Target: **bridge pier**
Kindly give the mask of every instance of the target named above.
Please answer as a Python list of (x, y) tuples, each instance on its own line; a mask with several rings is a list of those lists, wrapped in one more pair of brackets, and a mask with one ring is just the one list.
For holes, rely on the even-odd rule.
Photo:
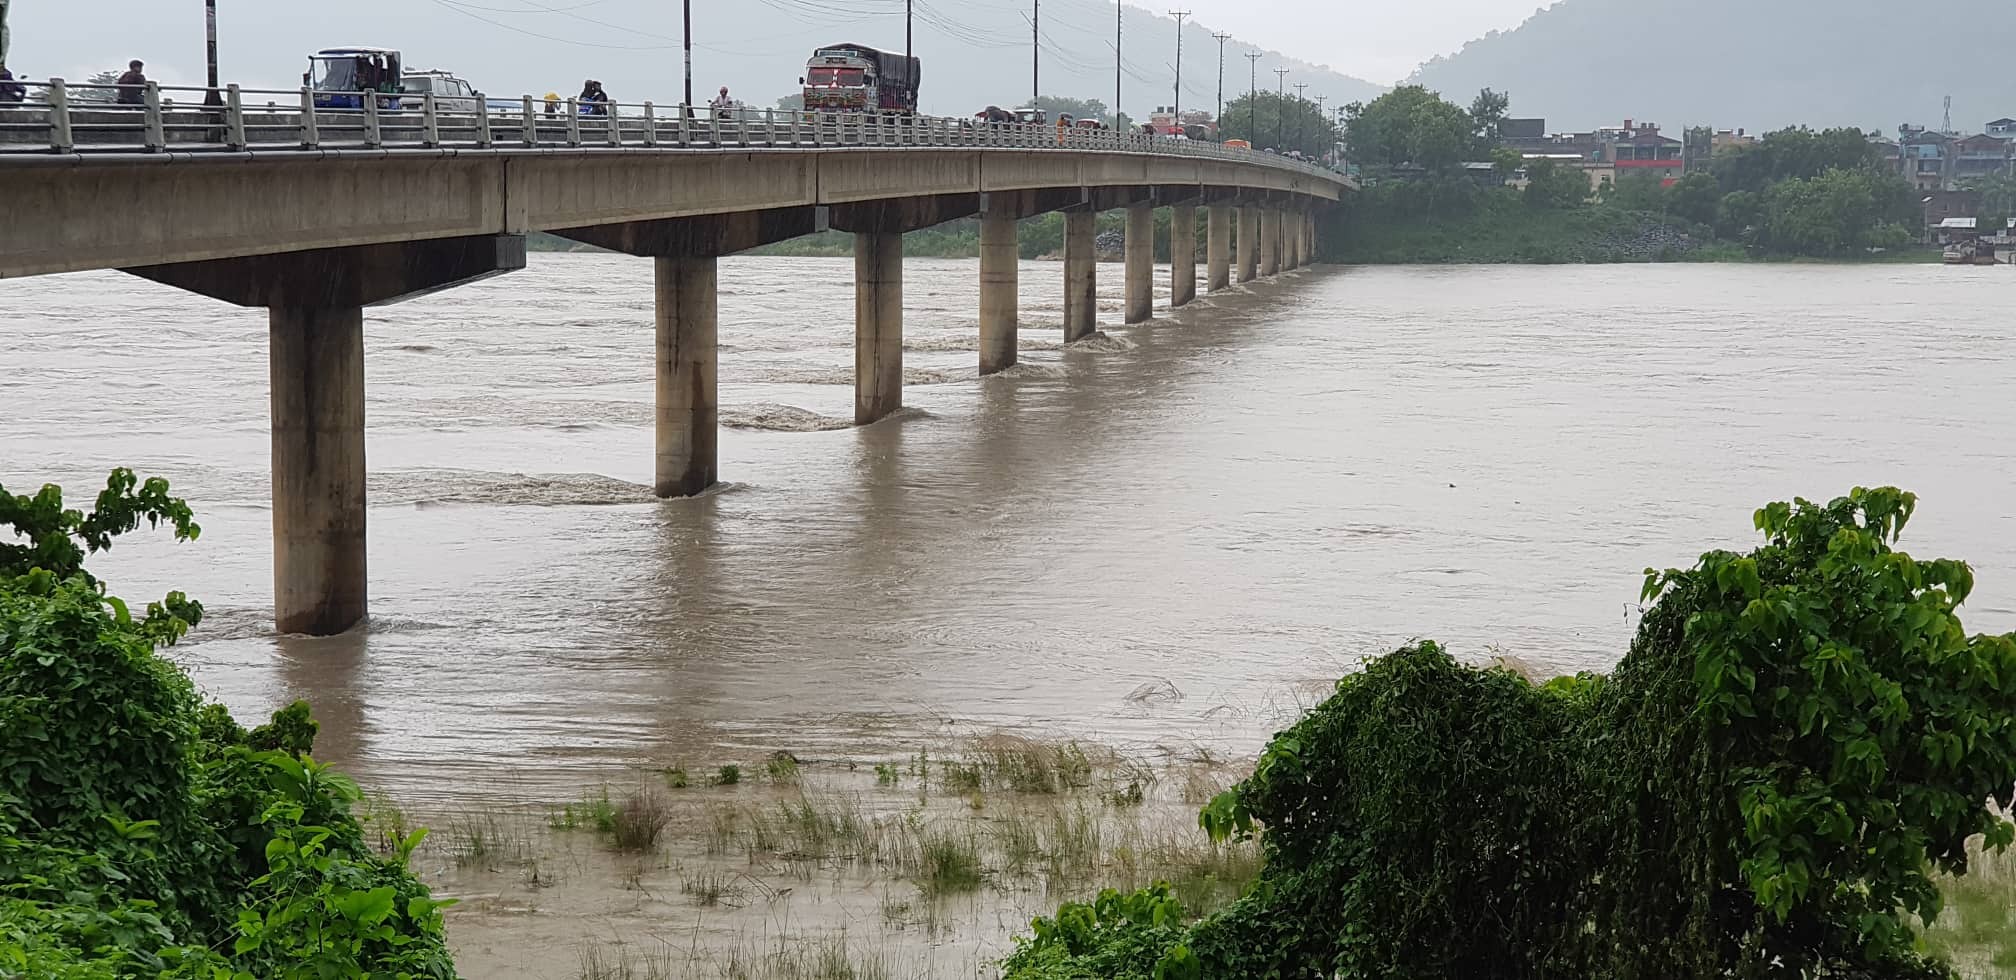
[(1018, 323), (1019, 255), (1016, 231), (1016, 213), (1004, 207), (990, 206), (981, 215), (979, 240), (980, 280), (979, 314), (979, 374), (988, 375), (1015, 365), (1018, 357)]
[(1283, 239), (1281, 226), (1282, 212), (1274, 208), (1262, 208), (1259, 214), (1260, 275), (1270, 277), (1277, 275), (1281, 270), (1281, 255)]
[(1213, 203), (1207, 207), (1206, 263), (1208, 292), (1218, 292), (1230, 286), (1230, 229), (1232, 209), (1229, 205)]
[(1148, 201), (1127, 205), (1124, 250), (1125, 323), (1132, 324), (1152, 319), (1154, 244), (1154, 205)]
[(1178, 204), (1171, 207), (1170, 251), (1172, 267), (1172, 308), (1181, 307), (1193, 301), (1196, 295), (1195, 235), (1195, 210), (1192, 204)]
[(1237, 261), (1238, 267), (1238, 281), (1243, 284), (1256, 278), (1258, 263), (1260, 226), (1259, 209), (1249, 206), (1243, 206), (1238, 209)]
[(686, 496), (701, 492), (718, 480), (718, 317), (717, 258), (713, 256), (660, 256), (654, 258), (655, 335), (655, 445), (654, 494), (661, 497)]
[(1302, 241), (1301, 226), (1301, 213), (1297, 210), (1289, 209), (1283, 211), (1284, 227), (1284, 270), (1291, 270), (1299, 268), (1301, 264)]
[(345, 631), (367, 615), (365, 413), (362, 324), (364, 306), (385, 305), (525, 267), (524, 237), (504, 234), (297, 251), (129, 268), (126, 272), (241, 306), (268, 308), (275, 624), (280, 632), (330, 635)]
[(365, 617), (368, 605), (363, 322), (362, 306), (274, 306), (269, 309), (269, 355), (275, 623), (279, 632), (330, 635), (345, 631)]
[(855, 233), (855, 367), (856, 371), (855, 424), (868, 424), (888, 416), (902, 407), (903, 367), (902, 312), (902, 232), (868, 231)]
[(1097, 214), (1088, 208), (1065, 211), (1064, 261), (1065, 271), (1064, 324), (1064, 340), (1067, 344), (1091, 336), (1096, 330), (1097, 294), (1095, 236)]

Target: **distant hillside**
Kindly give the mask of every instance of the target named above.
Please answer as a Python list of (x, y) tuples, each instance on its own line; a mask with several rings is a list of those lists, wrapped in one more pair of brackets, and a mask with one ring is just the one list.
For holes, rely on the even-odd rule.
[(1901, 122), (1939, 125), (1943, 96), (1952, 95), (1954, 128), (1972, 133), (1989, 119), (2016, 114), (2016, 98), (1999, 67), (2016, 41), (2016, 8), (2005, 4), (1971, 4), (1916, 8), (1887, 0), (1701, 0), (1561, 0), (1511, 31), (1495, 32), (1425, 64), (1410, 79), (1464, 104), (1482, 86), (1510, 92), (1514, 116), (1544, 116), (1555, 131), (1650, 119), (1675, 132), (1687, 123), (1764, 130), (1788, 124), (1849, 125), (1890, 132)]
[[(401, 48), (409, 67), (451, 69), (491, 95), (575, 94), (584, 78), (597, 78), (618, 101), (675, 101), (681, 88), (681, 5), (660, 0), (350, 0), (337, 4), (274, 0), (268, 5), (219, 10), (222, 76), (249, 86), (298, 87), (310, 51), (337, 45), (364, 44)], [(751, 105), (766, 106), (795, 91), (807, 56), (822, 43), (857, 42), (899, 51), (904, 47), (903, 0), (749, 0), (740, 4), (693, 3), (695, 98), (705, 102), (722, 84)], [(123, 0), (102, 0), (89, 30), (80, 30), (74, 9), (47, 3), (13, 4), (11, 68), (40, 77), (86, 78), (138, 56), (163, 84), (192, 85), (203, 75), (200, 8)], [(923, 62), (921, 102), (925, 112), (970, 114), (988, 104), (1017, 105), (1031, 96), (1031, 4), (1024, 0), (916, 0), (914, 51)], [(1042, 0), (1041, 94), (1113, 101), (1115, 6), (1107, 0)], [(1175, 21), (1147, 10), (1127, 5), (1122, 43), (1126, 61), (1122, 108), (1137, 119), (1174, 98)], [(1382, 87), (1272, 53), (1263, 53), (1256, 70), (1262, 88), (1276, 87), (1275, 67), (1291, 68), (1287, 83), (1310, 82), (1307, 97), (1328, 96), (1332, 107), (1377, 96)], [(1183, 106), (1208, 109), (1216, 103), (1219, 48), (1210, 25), (1191, 19), (1184, 28)], [(1235, 41), (1224, 46), (1227, 101), (1247, 89), (1252, 70), (1243, 54), (1256, 48)]]

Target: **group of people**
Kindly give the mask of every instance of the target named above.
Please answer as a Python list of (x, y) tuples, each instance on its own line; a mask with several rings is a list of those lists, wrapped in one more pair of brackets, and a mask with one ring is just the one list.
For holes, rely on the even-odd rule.
[[(581, 115), (608, 116), (610, 99), (600, 80), (588, 79), (583, 82), (582, 92), (576, 97), (577, 110)], [(543, 96), (545, 116), (553, 116), (559, 113), (562, 103), (562, 97), (556, 92), (550, 91)]]
[[(129, 62), (128, 69), (116, 78), (117, 88), (114, 101), (122, 105), (140, 105), (144, 103), (144, 92), (148, 81), (144, 73), (144, 63), (137, 58)], [(6, 67), (0, 65), (0, 107), (20, 105), (26, 101), (28, 90), (22, 78)]]

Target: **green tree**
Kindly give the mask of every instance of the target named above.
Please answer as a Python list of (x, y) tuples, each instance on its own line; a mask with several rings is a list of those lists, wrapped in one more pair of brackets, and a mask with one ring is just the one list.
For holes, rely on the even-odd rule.
[(1590, 190), (1587, 177), (1579, 168), (1561, 165), (1554, 160), (1540, 159), (1527, 162), (1526, 169), (1528, 183), (1523, 193), (1524, 199), (1529, 206), (1548, 209), (1565, 209), (1579, 206), (1587, 200)]
[(2016, 176), (2004, 174), (1991, 174), (1969, 178), (1961, 184), (1963, 188), (1981, 192), (1981, 210), (1985, 213), (2009, 215), (2016, 214)]
[(1702, 172), (1690, 172), (1677, 181), (1669, 191), (1666, 203), (1668, 212), (1697, 224), (1711, 226), (1715, 224), (1722, 195), (1718, 184), (1710, 173)]
[(1661, 178), (1657, 174), (1644, 170), (1623, 173), (1616, 182), (1606, 188), (1602, 197), (1605, 204), (1622, 210), (1631, 211), (1664, 213), (1668, 208), (1670, 195)]
[(1473, 134), (1479, 142), (1480, 151), (1495, 145), (1501, 135), (1502, 124), (1509, 111), (1509, 94), (1497, 92), (1487, 87), (1481, 90), (1473, 100), (1468, 110), (1472, 121)]
[(1860, 130), (1850, 127), (1815, 131), (1805, 127), (1793, 127), (1766, 134), (1757, 144), (1729, 148), (1714, 158), (1712, 169), (1725, 193), (1738, 190), (1761, 191), (1773, 182), (1793, 178), (1808, 179), (1834, 169), (1851, 170), (1868, 167), (1877, 162), (1876, 150)]
[(1320, 159), (1329, 153), (1339, 140), (1339, 130), (1316, 102), (1290, 95), (1284, 97), (1275, 93), (1261, 92), (1243, 95), (1227, 104), (1220, 118), (1220, 134), (1222, 139), (1245, 139), (1256, 149), (1273, 148), (1283, 151), (1298, 150), (1308, 157)]
[(1351, 160), (1369, 168), (1388, 168), (1411, 165), (1434, 171), (1449, 170), (1463, 161), (1473, 146), (1474, 121), (1470, 113), (1420, 86), (1401, 86), (1368, 103), (1347, 104), (1344, 142)]
[(1044, 109), (1053, 123), (1060, 114), (1069, 114), (1075, 119), (1093, 119), (1108, 123), (1109, 109), (1100, 99), (1079, 99), (1050, 95), (1037, 97), (1033, 102), (1035, 106)]

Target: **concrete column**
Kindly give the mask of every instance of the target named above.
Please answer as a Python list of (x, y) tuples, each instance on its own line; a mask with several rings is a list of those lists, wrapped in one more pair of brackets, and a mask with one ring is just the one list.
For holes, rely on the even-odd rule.
[(1283, 263), (1284, 271), (1299, 268), (1301, 249), (1300, 216), (1298, 211), (1283, 211), (1283, 230), (1284, 246)]
[(1228, 288), (1230, 281), (1230, 247), (1232, 210), (1229, 205), (1214, 204), (1207, 207), (1207, 239), (1206, 258), (1208, 291), (1215, 292)]
[(330, 635), (344, 631), (363, 619), (367, 612), (365, 420), (362, 307), (273, 306), (269, 311), (269, 343), (275, 618), (279, 632)]
[(887, 416), (902, 407), (902, 234), (898, 232), (856, 232), (855, 237), (856, 296), (856, 371), (855, 424), (869, 424)]
[(1238, 211), (1238, 236), (1237, 249), (1238, 281), (1243, 284), (1256, 278), (1258, 263), (1260, 230), (1259, 208), (1241, 207)]
[(1010, 211), (996, 209), (983, 212), (980, 222), (979, 373), (983, 375), (997, 372), (1016, 364), (1018, 355), (1018, 269), (1019, 257), (1015, 217)]
[(1172, 265), (1172, 308), (1182, 306), (1194, 300), (1196, 295), (1195, 251), (1195, 218), (1194, 207), (1190, 205), (1176, 205), (1171, 208), (1170, 252)]
[(655, 289), (656, 440), (654, 492), (661, 497), (693, 495), (716, 483), (718, 472), (718, 326), (717, 259), (713, 257), (654, 257)]
[(1125, 322), (1131, 324), (1151, 320), (1153, 303), (1154, 225), (1154, 206), (1148, 203), (1138, 203), (1127, 207), (1124, 250)]
[(1318, 239), (1317, 232), (1317, 217), (1315, 212), (1304, 212), (1305, 243), (1304, 264), (1306, 265), (1314, 263), (1317, 250)]
[(1260, 275), (1265, 276), (1274, 276), (1280, 272), (1282, 244), (1281, 211), (1270, 208), (1260, 210), (1259, 223)]
[(1091, 336), (1096, 330), (1097, 295), (1096, 284), (1097, 257), (1095, 251), (1096, 214), (1088, 210), (1065, 212), (1064, 263), (1065, 267), (1064, 340), (1069, 343)]

